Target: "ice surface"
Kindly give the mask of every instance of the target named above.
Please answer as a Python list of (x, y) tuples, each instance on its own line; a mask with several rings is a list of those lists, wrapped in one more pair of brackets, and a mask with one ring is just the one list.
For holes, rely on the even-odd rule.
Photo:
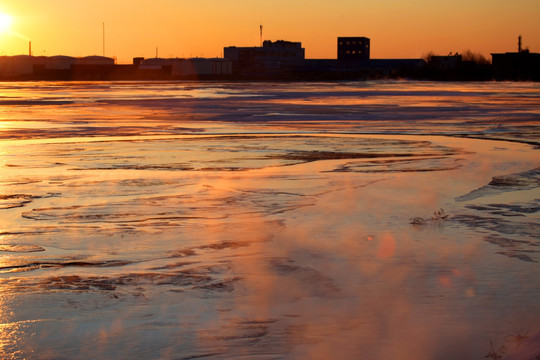
[[(498, 355), (509, 336), (527, 338), (527, 354), (536, 344), (540, 324), (539, 142), (540, 86), (533, 83), (441, 83), (399, 82), (304, 83), (134, 82), (100, 83), (2, 83), (0, 91), (0, 357), (7, 359), (256, 359), (480, 359), (492, 351)], [(412, 225), (411, 217), (429, 218), (441, 207), (449, 217)]]

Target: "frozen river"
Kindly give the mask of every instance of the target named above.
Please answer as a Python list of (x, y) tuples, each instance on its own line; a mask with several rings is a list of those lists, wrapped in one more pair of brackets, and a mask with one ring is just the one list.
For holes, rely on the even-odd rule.
[(437, 83), (427, 82), (263, 83), (176, 82), (60, 83), (0, 83), (0, 359), (485, 359), (530, 359), (540, 351), (540, 83)]

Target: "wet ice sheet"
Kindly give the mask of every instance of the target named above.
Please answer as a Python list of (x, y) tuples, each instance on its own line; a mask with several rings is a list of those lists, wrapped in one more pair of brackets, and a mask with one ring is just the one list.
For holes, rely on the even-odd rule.
[[(134, 82), (102, 83), (9, 83), (0, 87), (0, 100), (2, 119), (1, 138), (36, 138), (88, 136), (181, 134), (200, 131), (223, 132), (250, 131), (309, 131), (372, 133), (457, 134), (504, 139), (517, 139), (525, 141), (537, 141), (540, 94), (539, 85), (534, 83), (470, 83), (380, 82), (339, 83), (230, 83), (148, 82), (143, 84)], [(228, 122), (227, 126), (221, 126), (221, 122)], [(200, 121), (212, 121), (202, 125)]]
[[(537, 93), (533, 85), (494, 86), (420, 83), (298, 84), (152, 84), (148, 91), (135, 84), (74, 84), (23, 86), (27, 94), (3, 107), (7, 120), (1, 144), (0, 249), (1, 294), (0, 299), (0, 354), (6, 358), (171, 358), (357, 358), (359, 354), (372, 359), (400, 358), (423, 359), (482, 358), (508, 336), (539, 331), (538, 237), (538, 156), (532, 145), (434, 136), (391, 136), (386, 132), (490, 135), (490, 117), (516, 116), (517, 122), (502, 121), (500, 136), (537, 141)], [(450, 218), (418, 226), (409, 224), (412, 216), (429, 217), (437, 208), (444, 208)], [(17, 127), (18, 121), (43, 123), (42, 127)], [(384, 135), (356, 135), (360, 132), (378, 132)], [(463, 121), (461, 108), (472, 118)], [(535, 131), (523, 133), (524, 126), (532, 126)], [(450, 110), (436, 110), (445, 102)], [(264, 115), (264, 123), (254, 121)]]

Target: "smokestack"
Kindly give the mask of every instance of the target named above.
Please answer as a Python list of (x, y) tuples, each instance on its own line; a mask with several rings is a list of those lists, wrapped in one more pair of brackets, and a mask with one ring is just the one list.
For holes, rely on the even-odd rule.
[(521, 53), (522, 51), (522, 37), (523, 36), (519, 35), (518, 40), (518, 52)]
[(30, 40), (29, 43), (29, 56), (32, 56), (32, 44)]

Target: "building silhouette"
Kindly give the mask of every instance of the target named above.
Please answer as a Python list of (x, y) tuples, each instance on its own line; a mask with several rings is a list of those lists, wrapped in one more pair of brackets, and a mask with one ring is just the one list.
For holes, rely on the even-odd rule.
[(364, 61), (370, 59), (370, 39), (366, 37), (338, 37), (337, 42), (337, 59), (341, 61)]
[(463, 56), (457, 53), (455, 54), (450, 54), (445, 56), (443, 55), (433, 55), (429, 56), (428, 61), (429, 66), (438, 71), (442, 71), (455, 70), (462, 64), (463, 60)]
[(232, 61), (234, 73), (250, 73), (259, 71), (272, 72), (279, 72), (284, 69), (300, 65), (305, 59), (305, 50), (300, 42), (295, 42), (280, 40), (273, 42), (269, 40), (264, 40), (262, 47), (240, 47), (232, 46), (224, 48), (224, 59)]
[(532, 53), (527, 50), (519, 52), (495, 53), (492, 54), (492, 59), (493, 74), (496, 80), (529, 80), (540, 81), (540, 53)]
[(492, 53), (492, 65), (494, 78), (498, 80), (529, 80), (540, 81), (540, 53), (532, 53), (527, 49), (522, 49), (522, 38), (520, 34), (518, 38), (518, 52)]
[(170, 59), (156, 58), (146, 59), (138, 57), (133, 59), (133, 64), (121, 65), (115, 63), (115, 59), (101, 56), (89, 56), (79, 58), (61, 55), (48, 57), (44, 56), (16, 55), (18, 56), (0, 56), (0, 80), (100, 80), (104, 81), (111, 80), (163, 80), (186, 79), (229, 79), (232, 73), (232, 62), (221, 58), (198, 58), (184, 59), (178, 58)]
[(540, 54), (530, 52), (521, 48), (521, 38), (519, 42), (518, 52), (499, 54), (492, 54), (492, 64), (455, 53), (444, 56), (432, 55), (426, 60), (420, 59), (370, 59), (370, 39), (366, 37), (337, 37), (337, 59), (305, 59), (305, 50), (300, 42), (295, 42), (282, 40), (275, 41), (265, 40), (260, 46), (248, 47), (229, 46), (224, 48), (224, 58), (160, 58), (156, 57), (147, 59), (140, 57), (133, 58), (133, 64), (116, 64), (116, 59), (100, 56), (75, 57), (67, 56), (34, 56), (30, 55), (0, 56), (0, 80), (6, 81), (43, 80), (179, 80), (187, 79), (194, 80), (353, 80), (399, 78), (434, 80), (527, 80), (540, 81)]

